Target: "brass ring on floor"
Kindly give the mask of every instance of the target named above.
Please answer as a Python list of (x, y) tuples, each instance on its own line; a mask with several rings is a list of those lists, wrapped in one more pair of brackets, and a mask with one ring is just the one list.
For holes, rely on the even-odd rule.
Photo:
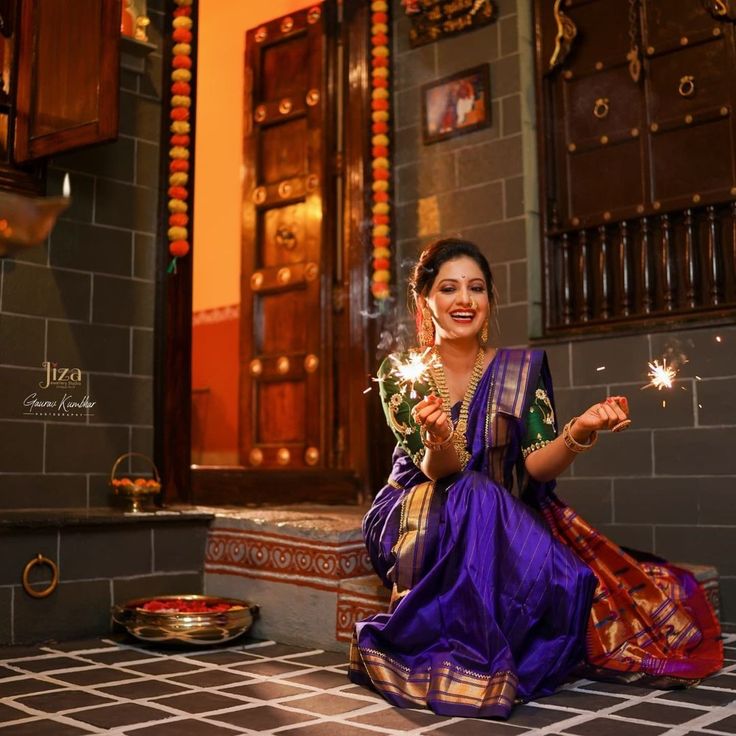
[[(25, 566), (23, 571), (22, 580), (23, 587), (26, 593), (32, 597), (37, 598), (44, 598), (52, 594), (58, 585), (59, 575), (58, 567), (55, 562), (39, 553), (36, 557), (29, 561)], [(30, 579), (31, 570), (38, 565), (46, 565), (50, 567), (52, 572), (52, 579), (48, 586), (40, 590), (35, 589), (31, 586)]]

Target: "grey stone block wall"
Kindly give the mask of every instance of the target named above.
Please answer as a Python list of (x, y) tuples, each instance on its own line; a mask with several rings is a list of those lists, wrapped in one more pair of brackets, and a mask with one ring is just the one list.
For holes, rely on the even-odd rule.
[[(580, 457), (559, 482), (559, 494), (591, 522), (616, 541), (678, 561), (716, 565), (720, 569), (724, 621), (736, 622), (736, 575), (733, 564), (736, 547), (736, 453), (733, 449), (736, 430), (736, 370), (733, 359), (736, 331), (735, 327), (673, 328), (657, 332), (549, 343), (532, 337), (533, 312), (541, 300), (541, 287), (529, 274), (539, 273), (540, 243), (529, 235), (529, 220), (537, 217), (535, 202), (524, 202), (524, 192), (536, 191), (537, 181), (524, 181), (537, 152), (523, 141), (533, 125), (533, 114), (523, 121), (525, 104), (533, 104), (533, 80), (523, 78), (524, 69), (532, 68), (532, 32), (528, 11), (512, 0), (498, 1), (499, 19), (494, 25), (415, 49), (408, 48), (408, 21), (398, 1), (394, 0), (394, 96), (396, 133), (394, 143), (396, 221), (395, 227), (399, 268), (398, 304), (403, 304), (406, 277), (421, 246), (438, 236), (461, 235), (477, 242), (491, 262), (499, 294), (498, 320), (501, 332), (493, 337), (494, 343), (507, 346), (533, 343), (547, 348), (555, 382), (558, 418), (561, 423), (608, 395), (625, 394), (629, 398), (635, 423), (627, 433), (602, 437), (596, 450)], [(422, 144), (420, 88), (422, 84), (482, 63), (491, 64), (492, 127), (428, 146)], [(647, 382), (647, 362), (673, 352), (688, 355), (674, 391), (640, 390)], [(423, 198), (435, 196), (440, 221), (436, 232), (423, 232), (420, 211)]]
[[(123, 42), (121, 58), (120, 124), (118, 141), (61, 155), (49, 162), (48, 194), (60, 194), (64, 174), (70, 174), (72, 204), (59, 220), (45, 244), (0, 260), (0, 376), (5, 390), (0, 394), (0, 430), (5, 441), (0, 444), (0, 509), (100, 506), (111, 500), (107, 481), (113, 461), (120, 454), (136, 450), (151, 455), (153, 447), (153, 333), (161, 110), (161, 54), (156, 52), (145, 57)], [(96, 402), (88, 417), (82, 412), (28, 413), (23, 400), (35, 392), (39, 399), (61, 401), (64, 394)], [(44, 376), (44, 360), (65, 368), (80, 368), (83, 384), (76, 389), (38, 388)], [(164, 20), (162, 11), (151, 8), (151, 41), (159, 43)], [(139, 469), (126, 462), (122, 474)]]

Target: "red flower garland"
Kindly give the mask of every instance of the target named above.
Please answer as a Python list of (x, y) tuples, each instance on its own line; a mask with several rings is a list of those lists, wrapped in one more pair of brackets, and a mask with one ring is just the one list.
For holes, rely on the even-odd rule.
[(388, 136), (390, 112), (389, 72), (390, 38), (389, 7), (386, 0), (374, 0), (371, 4), (372, 86), (371, 100), (372, 136), (371, 143), (372, 169), (372, 264), (371, 293), (376, 300), (382, 301), (390, 296), (390, 270), (391, 266), (390, 235), (390, 140)]
[(177, 258), (186, 256), (190, 249), (188, 224), (189, 220), (187, 199), (189, 195), (189, 167), (191, 87), (192, 50), (191, 46), (193, 21), (191, 17), (193, 0), (174, 0), (176, 7), (173, 13), (172, 28), (173, 47), (170, 124), (169, 176), (168, 201), (169, 216), (167, 236), (169, 241), (169, 252), (173, 258), (168, 272), (175, 271)]

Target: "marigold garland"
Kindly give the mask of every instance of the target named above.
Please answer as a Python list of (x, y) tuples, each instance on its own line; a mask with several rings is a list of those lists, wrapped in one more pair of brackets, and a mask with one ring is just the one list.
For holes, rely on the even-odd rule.
[(189, 196), (188, 184), (189, 180), (190, 134), (191, 81), (192, 77), (191, 69), (193, 64), (191, 43), (193, 39), (192, 0), (174, 0), (176, 7), (173, 13), (171, 37), (174, 43), (172, 50), (173, 57), (172, 62), (170, 97), (170, 130), (168, 206), (169, 214), (167, 235), (169, 242), (169, 252), (172, 257), (168, 272), (175, 272), (177, 259), (186, 256), (190, 249), (188, 224), (189, 220), (187, 200)]
[(372, 57), (371, 92), (371, 104), (372, 136), (371, 140), (372, 202), (372, 263), (371, 294), (379, 302), (388, 298), (390, 294), (391, 269), (390, 230), (391, 214), (390, 193), (390, 141), (389, 137), (390, 101), (390, 63), (389, 59), (390, 29), (389, 6), (386, 0), (372, 0), (371, 5), (371, 53)]

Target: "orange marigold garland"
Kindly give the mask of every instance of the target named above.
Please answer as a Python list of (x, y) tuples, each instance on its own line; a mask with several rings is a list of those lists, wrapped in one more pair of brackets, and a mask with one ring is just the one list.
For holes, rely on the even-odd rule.
[(190, 249), (188, 222), (189, 170), (190, 144), (191, 70), (193, 64), (191, 42), (193, 38), (192, 0), (174, 0), (176, 7), (173, 13), (172, 26), (173, 54), (171, 78), (170, 119), (170, 139), (169, 160), (168, 201), (169, 217), (167, 235), (169, 242), (169, 252), (172, 257), (168, 270), (169, 273), (176, 272), (177, 259), (186, 256)]
[(372, 0), (371, 7), (372, 86), (371, 99), (372, 136), (371, 140), (372, 196), (372, 264), (371, 293), (380, 304), (390, 296), (391, 241), (390, 236), (391, 209), (390, 198), (390, 141), (389, 137), (390, 101), (390, 68), (389, 57), (390, 29), (389, 6), (387, 0)]

